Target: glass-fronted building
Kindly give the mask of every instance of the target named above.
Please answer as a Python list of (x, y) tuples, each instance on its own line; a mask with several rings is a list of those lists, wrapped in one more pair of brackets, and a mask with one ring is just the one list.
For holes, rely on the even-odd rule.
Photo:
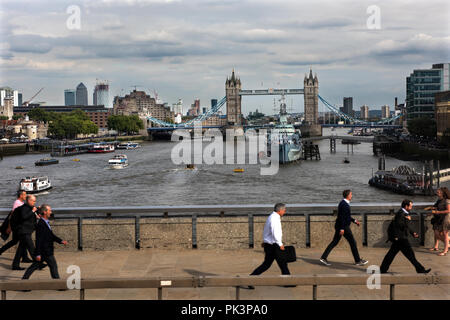
[(64, 91), (64, 96), (65, 106), (72, 106), (76, 104), (75, 101), (75, 90), (71, 89), (67, 89), (65, 90)]
[(431, 69), (422, 69), (414, 70), (406, 80), (406, 99), (407, 117), (408, 119), (421, 118), (434, 118), (435, 114), (435, 100), (434, 102), (435, 93), (442, 91), (449, 90), (450, 78), (449, 70), (450, 68), (450, 63), (442, 63), (440, 64), (433, 64)]

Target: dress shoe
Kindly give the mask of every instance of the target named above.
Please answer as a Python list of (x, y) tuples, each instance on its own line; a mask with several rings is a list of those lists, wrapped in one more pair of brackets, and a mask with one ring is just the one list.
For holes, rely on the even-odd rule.
[(25, 270), (25, 268), (19, 267), (12, 267), (12, 270)]
[(22, 259), (21, 262), (24, 263), (31, 263), (34, 261), (32, 259), (26, 258), (27, 259)]
[(295, 285), (285, 285), (282, 287), (287, 288), (293, 288), (298, 286)]
[(417, 273), (422, 273), (426, 274), (430, 272), (431, 270), (431, 268), (427, 269), (426, 269), (420, 272)]

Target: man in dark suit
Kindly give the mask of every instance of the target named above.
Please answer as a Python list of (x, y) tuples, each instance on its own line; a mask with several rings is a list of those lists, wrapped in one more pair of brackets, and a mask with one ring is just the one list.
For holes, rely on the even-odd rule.
[(22, 279), (28, 279), (35, 270), (39, 269), (41, 261), (47, 262), (51, 275), (52, 279), (59, 279), (59, 275), (56, 261), (54, 255), (54, 242), (66, 245), (68, 241), (65, 241), (53, 234), (51, 227), (49, 223), (49, 219), (52, 213), (51, 207), (44, 203), (41, 207), (41, 218), (40, 218), (36, 228), (36, 240), (35, 261), (26, 271)]
[(353, 236), (352, 232), (350, 228), (350, 223), (353, 222), (359, 226), (360, 222), (353, 218), (351, 216), (350, 202), (352, 198), (352, 194), (351, 190), (343, 190), (343, 200), (339, 203), (338, 208), (338, 214), (335, 225), (335, 234), (333, 239), (324, 252), (320, 258), (320, 262), (328, 266), (332, 265), (326, 260), (328, 256), (332, 250), (339, 242), (342, 236), (344, 236), (350, 245), (351, 249), (356, 265), (362, 266), (369, 262), (360, 258), (357, 247), (356, 242)]
[(431, 269), (426, 269), (416, 260), (414, 252), (408, 240), (408, 234), (411, 234), (413, 237), (418, 238), (418, 234), (412, 231), (409, 227), (409, 222), (411, 219), (410, 214), (413, 204), (411, 200), (405, 199), (401, 205), (402, 208), (397, 212), (393, 221), (392, 234), (388, 234), (389, 241), (392, 241), (392, 246), (384, 258), (380, 267), (380, 273), (386, 273), (393, 260), (398, 252), (401, 251), (404, 255), (414, 266), (417, 273), (427, 273), (431, 271)]
[[(17, 235), (19, 239), (19, 245), (16, 251), (15, 258), (14, 256), (12, 267), (13, 270), (23, 270), (25, 269), (20, 267), (20, 259), (26, 249), (32, 256), (35, 249), (31, 236), (34, 231), (36, 226), (37, 216), (37, 209), (35, 206), (36, 200), (35, 196), (31, 195), (27, 195), (25, 203), (15, 211), (12, 220), (13, 225), (12, 226), (13, 230)], [(13, 223), (15, 219), (17, 222)]]
[[(19, 243), (19, 238), (17, 234), (11, 226), (11, 221), (14, 213), (20, 211), (20, 207), (25, 203), (27, 194), (25, 190), (19, 190), (17, 193), (17, 198), (14, 203), (12, 210), (2, 226), (5, 229), (1, 231), (3, 231), (6, 237), (5, 241), (11, 232), (12, 234), (12, 240), (11, 240), (0, 248), (0, 255), (12, 247)], [(25, 248), (23, 248), (22, 257), (21, 262), (25, 263), (29, 263), (34, 262), (28, 256), (27, 252)]]

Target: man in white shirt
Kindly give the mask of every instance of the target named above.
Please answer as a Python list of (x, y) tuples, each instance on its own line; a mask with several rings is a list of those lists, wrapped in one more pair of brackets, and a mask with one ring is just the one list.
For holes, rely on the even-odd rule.
[[(270, 268), (275, 259), (283, 275), (288, 275), (290, 274), (287, 263), (282, 251), (285, 250), (282, 240), (281, 217), (286, 213), (286, 206), (282, 203), (277, 203), (274, 208), (274, 212), (270, 214), (266, 221), (263, 232), (263, 245), (265, 256), (264, 262), (251, 273), (251, 275), (258, 275), (264, 272)], [(254, 289), (254, 286), (249, 286), (248, 289)]]

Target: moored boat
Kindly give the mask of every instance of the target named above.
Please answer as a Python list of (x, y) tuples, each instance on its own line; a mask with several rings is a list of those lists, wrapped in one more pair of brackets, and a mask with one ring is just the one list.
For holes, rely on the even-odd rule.
[(35, 162), (35, 165), (38, 166), (44, 166), (48, 165), (57, 164), (59, 163), (59, 160), (51, 158), (43, 158), (45, 159), (40, 159), (40, 160)]
[(99, 144), (94, 144), (93, 146), (89, 148), (88, 152), (91, 153), (103, 153), (114, 152), (115, 150), (115, 149), (114, 145), (108, 144), (103, 144), (97, 143)]
[(44, 177), (26, 177), (22, 179), (21, 178), (19, 189), (25, 191), (30, 194), (33, 194), (41, 192), (48, 190), (52, 188), (50, 181), (47, 176), (42, 176)]
[(123, 149), (127, 150), (132, 149), (136, 149), (140, 147), (139, 143), (137, 143), (129, 141), (130, 142), (123, 143), (119, 143), (121, 144), (117, 145), (116, 149)]

